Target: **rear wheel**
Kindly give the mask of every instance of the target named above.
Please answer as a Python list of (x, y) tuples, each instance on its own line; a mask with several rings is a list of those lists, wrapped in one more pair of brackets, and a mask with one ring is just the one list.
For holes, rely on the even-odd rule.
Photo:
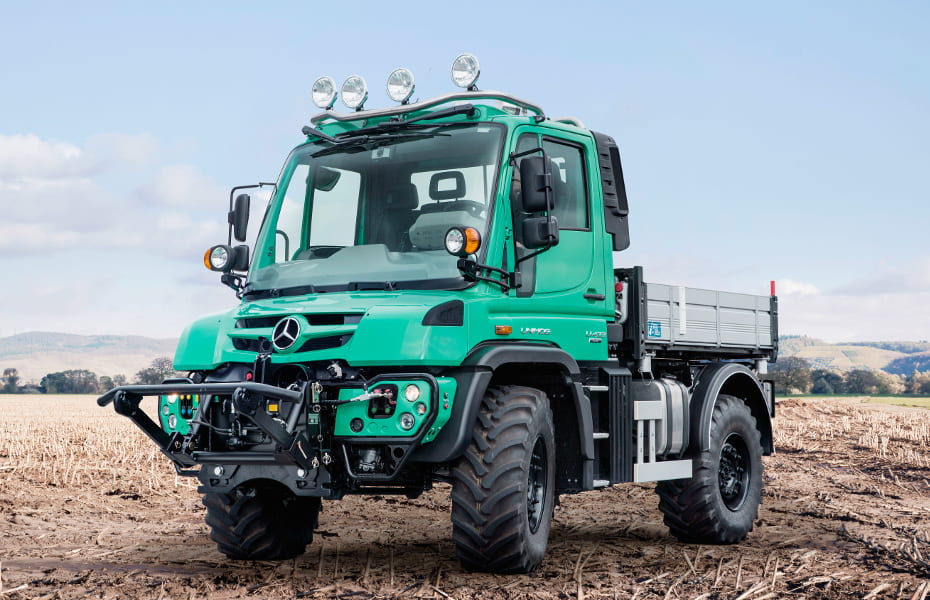
[(452, 505), (453, 539), (460, 562), (467, 570), (500, 573), (526, 573), (536, 568), (543, 558), (547, 544), (554, 503), (555, 450), (552, 417), (547, 395), (534, 388), (506, 386), (488, 388), (478, 421), (475, 426), (470, 446), (453, 470)]
[(659, 507), (672, 534), (681, 541), (720, 544), (738, 542), (745, 538), (752, 529), (761, 499), (762, 477), (762, 452), (761, 437), (749, 408), (740, 398), (721, 394), (718, 398), (713, 412), (709, 450), (701, 453), (694, 459), (694, 473), (691, 479), (660, 482), (656, 489), (660, 499)]
[(320, 498), (298, 497), (278, 484), (241, 486), (229, 493), (209, 493), (204, 495), (203, 502), (207, 509), (206, 522), (211, 529), (210, 537), (217, 544), (218, 550), (229, 558), (247, 560), (274, 560), (291, 558), (302, 554), (312, 539), (313, 530), (317, 527), (320, 508)]

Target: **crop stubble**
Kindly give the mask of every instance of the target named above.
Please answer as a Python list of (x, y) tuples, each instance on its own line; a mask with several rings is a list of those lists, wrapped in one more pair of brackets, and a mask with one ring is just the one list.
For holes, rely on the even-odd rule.
[(773, 598), (930, 598), (930, 480), (930, 410), (861, 403), (860, 399), (781, 400), (776, 425), (777, 455), (766, 458), (766, 483), (759, 521), (747, 541), (736, 546), (704, 546), (677, 543), (664, 528), (651, 485), (621, 485), (602, 491), (564, 497), (556, 512), (547, 556), (538, 572), (524, 577), (464, 573), (455, 561), (450, 539), (448, 487), (440, 486), (415, 500), (393, 497), (352, 497), (324, 504), (319, 533), (305, 556), (280, 563), (235, 563), (222, 558), (208, 538), (194, 480), (177, 477), (167, 462), (129, 422), (83, 396), (0, 396), (0, 599), (29, 598), (128, 597), (139, 598), (369, 598), (373, 597), (470, 598), (686, 598), (758, 600)]

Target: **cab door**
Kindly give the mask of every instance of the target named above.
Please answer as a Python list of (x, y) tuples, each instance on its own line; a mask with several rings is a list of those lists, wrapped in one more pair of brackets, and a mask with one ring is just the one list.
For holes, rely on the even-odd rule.
[[(601, 261), (603, 237), (596, 235), (595, 215), (592, 211), (592, 170), (589, 161), (591, 141), (581, 136), (549, 131), (544, 128), (528, 127), (521, 129), (515, 145), (515, 154), (541, 147), (552, 162), (554, 183), (552, 215), (558, 220), (559, 240), (557, 245), (519, 264), (518, 270), (521, 274), (522, 285), (516, 292), (516, 297), (553, 298), (559, 297), (583, 314), (603, 314), (604, 308), (603, 300), (607, 293)], [(510, 193), (516, 256), (521, 258), (535, 251), (521, 246), (521, 219), (526, 216), (520, 204), (519, 193)], [(512, 185), (518, 185), (518, 181), (512, 181)]]

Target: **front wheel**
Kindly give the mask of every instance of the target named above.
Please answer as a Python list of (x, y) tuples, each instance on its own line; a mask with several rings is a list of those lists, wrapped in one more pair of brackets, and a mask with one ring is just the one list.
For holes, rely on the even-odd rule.
[(241, 486), (229, 493), (209, 493), (204, 495), (203, 502), (207, 509), (206, 522), (211, 530), (210, 537), (217, 544), (218, 550), (229, 558), (245, 560), (281, 560), (301, 555), (312, 539), (313, 530), (317, 527), (321, 503), (319, 498), (309, 498), (299, 497), (278, 485), (268, 485)]
[(471, 444), (452, 471), (452, 507), (453, 539), (460, 562), (467, 570), (497, 573), (528, 573), (539, 565), (546, 550), (554, 503), (555, 448), (552, 417), (548, 399), (543, 391), (527, 387), (504, 386), (489, 388), (483, 401), (480, 416), (474, 428)]
[(762, 449), (760, 432), (748, 406), (740, 398), (720, 394), (714, 408), (711, 426), (710, 448), (694, 458), (694, 472), (691, 479), (660, 482), (656, 489), (660, 499), (659, 507), (672, 534), (681, 541), (717, 544), (735, 543), (744, 539), (752, 529), (761, 499), (762, 477)]

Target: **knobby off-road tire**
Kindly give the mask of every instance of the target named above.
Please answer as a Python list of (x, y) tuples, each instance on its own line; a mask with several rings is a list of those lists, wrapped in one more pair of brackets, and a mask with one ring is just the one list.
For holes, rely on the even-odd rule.
[(701, 452), (694, 460), (694, 471), (691, 479), (660, 482), (656, 489), (660, 499), (659, 507), (672, 534), (681, 541), (714, 544), (728, 544), (743, 540), (753, 528), (761, 499), (762, 477), (762, 454), (761, 437), (749, 408), (740, 398), (720, 394), (713, 412), (712, 419), (709, 451)]
[(539, 390), (526, 387), (503, 386), (489, 388), (483, 400), (479, 418), (474, 428), (471, 442), (465, 454), (452, 470), (452, 506), (453, 540), (459, 560), (466, 570), (498, 573), (528, 573), (539, 565), (546, 550), (554, 503), (555, 450), (552, 415), (547, 395)]
[(219, 552), (232, 559), (251, 560), (275, 560), (291, 558), (302, 554), (312, 539), (313, 530), (317, 527), (320, 508), (320, 499), (298, 497), (277, 485), (238, 487), (231, 493), (209, 493), (204, 495), (203, 502), (207, 509), (206, 522), (211, 529), (210, 537), (217, 545)]

